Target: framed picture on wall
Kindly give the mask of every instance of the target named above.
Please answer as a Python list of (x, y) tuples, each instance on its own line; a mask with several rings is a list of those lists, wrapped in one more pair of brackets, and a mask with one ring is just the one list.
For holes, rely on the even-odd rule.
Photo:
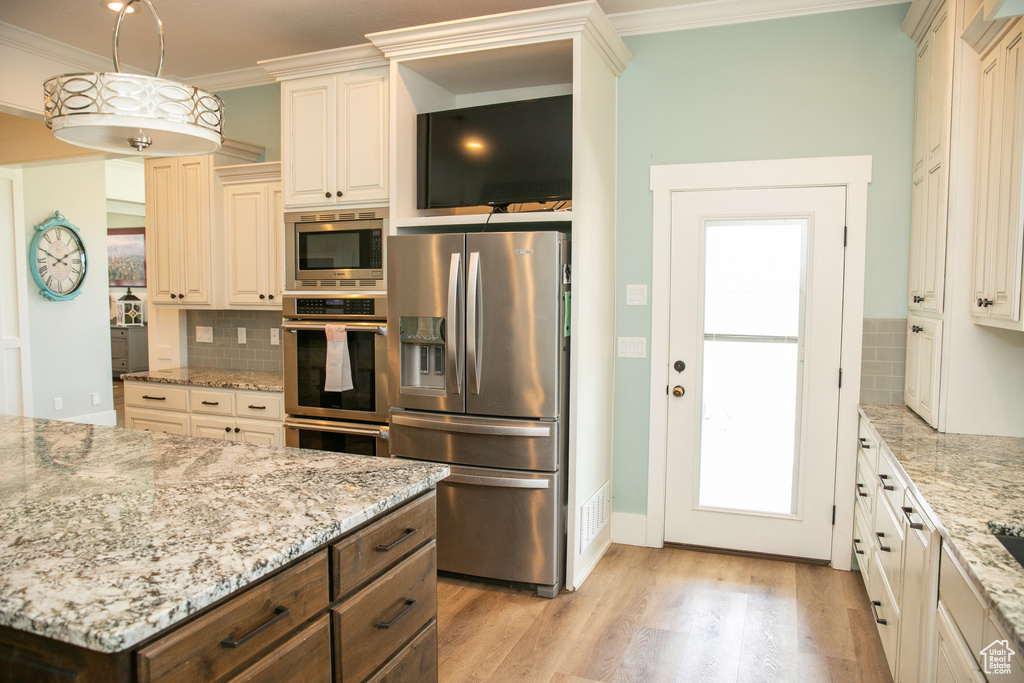
[(114, 228), (108, 229), (108, 274), (110, 286), (129, 286), (142, 287), (146, 286), (145, 233), (144, 227), (136, 228)]

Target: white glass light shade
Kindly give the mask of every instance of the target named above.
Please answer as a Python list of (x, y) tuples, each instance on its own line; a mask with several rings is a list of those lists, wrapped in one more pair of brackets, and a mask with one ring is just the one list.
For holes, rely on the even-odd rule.
[(175, 81), (142, 75), (114, 72), (66, 74), (49, 79), (44, 85), (46, 124), (57, 138), (74, 145), (110, 152), (151, 156), (187, 156), (211, 153), (219, 149), (222, 143), (223, 103), (216, 95)]

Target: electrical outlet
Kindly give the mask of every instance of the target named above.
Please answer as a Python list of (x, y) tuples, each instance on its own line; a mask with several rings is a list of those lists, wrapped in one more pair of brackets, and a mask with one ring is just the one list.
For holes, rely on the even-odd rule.
[(626, 288), (626, 304), (630, 306), (647, 306), (647, 284), (628, 284)]
[(246, 327), (238, 327), (237, 330), (237, 338), (239, 344), (246, 344)]
[(270, 328), (270, 344), (275, 346), (280, 344), (280, 328)]
[(101, 396), (99, 392), (93, 392), (91, 396), (92, 404), (93, 406), (98, 405), (100, 404)]
[(646, 337), (618, 337), (618, 357), (625, 358), (646, 358)]
[(54, 410), (62, 410), (63, 406), (62, 399), (61, 397), (56, 397), (53, 399), (54, 405)]
[(196, 343), (213, 343), (213, 328), (209, 326), (196, 326)]

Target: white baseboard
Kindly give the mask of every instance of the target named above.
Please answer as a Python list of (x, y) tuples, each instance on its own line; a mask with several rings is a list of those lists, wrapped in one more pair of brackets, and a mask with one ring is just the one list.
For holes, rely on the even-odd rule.
[(115, 410), (114, 410), (78, 416), (71, 418), (66, 418), (65, 421), (72, 422), (104, 426), (116, 426), (117, 416)]
[(613, 543), (618, 543), (643, 547), (647, 545), (646, 539), (647, 519), (646, 515), (629, 513), (611, 512), (611, 535)]

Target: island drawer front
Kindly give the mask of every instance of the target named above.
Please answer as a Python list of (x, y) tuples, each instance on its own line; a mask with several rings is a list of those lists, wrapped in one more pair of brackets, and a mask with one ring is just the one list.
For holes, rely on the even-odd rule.
[(437, 664), (437, 629), (436, 620), (432, 620), (428, 626), (409, 643), (389, 662), (366, 683), (436, 683), (438, 679)]
[(436, 492), (431, 492), (402, 507), (380, 520), (360, 530), (332, 546), (332, 601), (338, 600), (369, 579), (395, 564), (425, 542), (434, 538), (436, 533), (436, 518), (435, 514)]
[(894, 458), (887, 448), (881, 448), (878, 459), (878, 478), (879, 488), (883, 498), (888, 500), (893, 510), (899, 510), (904, 502), (906, 485), (897, 473), (894, 464)]
[(335, 646), (335, 662), (338, 683), (360, 683), (385, 662), (428, 622), (436, 617), (436, 545), (432, 541), (368, 586), (332, 610)]
[(284, 415), (283, 406), (283, 398), (280, 393), (268, 392), (237, 392), (236, 397), (236, 416), (263, 419), (283, 420)]
[(125, 382), (124, 391), (124, 398), (126, 406), (186, 412), (188, 411), (188, 388), (172, 386), (167, 384), (155, 382)]
[(902, 558), (904, 541), (901, 523), (892, 510), (882, 499), (876, 502), (875, 522), (869, 542), (873, 544), (873, 560), (878, 563), (887, 580), (889, 586), (893, 588), (894, 598), (900, 599), (899, 587), (901, 583)]
[(191, 393), (191, 412), (196, 413), (231, 416), (234, 414), (234, 392), (229, 391), (192, 388)]
[(330, 619), (328, 614), (324, 614), (281, 646), (272, 651), (247, 669), (230, 679), (230, 683), (277, 683), (290, 680), (299, 681), (303, 683), (331, 683), (332, 674), (331, 661)]
[(964, 639), (968, 644), (973, 655), (977, 658), (979, 651), (989, 643), (982, 642), (986, 618), (986, 609), (984, 601), (971, 585), (959, 564), (953, 557), (944, 543), (940, 558), (939, 583), (939, 599), (945, 606)]
[[(327, 553), (322, 551), (291, 568), (261, 582), (202, 616), (139, 651), (138, 656), (139, 682), (154, 683), (168, 681), (217, 681), (248, 663), (267, 647), (313, 617), (328, 606), (328, 586)], [(243, 641), (233, 647), (225, 647), (225, 640)], [(287, 612), (278, 612), (278, 608), (287, 608)]]

